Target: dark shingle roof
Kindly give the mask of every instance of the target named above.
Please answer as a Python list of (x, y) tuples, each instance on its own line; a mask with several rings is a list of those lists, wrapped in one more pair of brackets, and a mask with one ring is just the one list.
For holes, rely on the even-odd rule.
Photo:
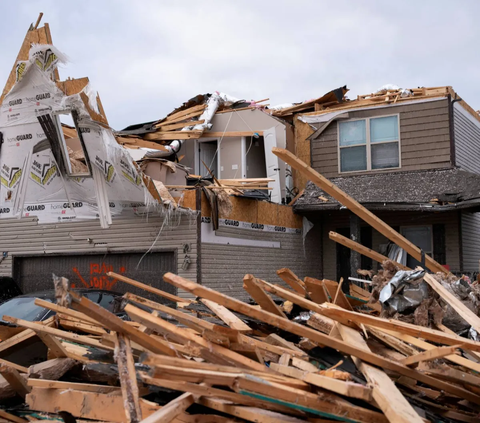
[[(455, 168), (441, 170), (385, 173), (332, 178), (331, 181), (348, 194), (365, 206), (371, 209), (395, 209), (440, 211), (455, 208), (475, 207), (480, 205), (480, 175), (468, 172)], [(303, 194), (294, 205), (295, 212), (337, 209), (341, 207), (339, 203), (311, 182), (309, 182)], [(328, 199), (326, 203), (320, 196)]]

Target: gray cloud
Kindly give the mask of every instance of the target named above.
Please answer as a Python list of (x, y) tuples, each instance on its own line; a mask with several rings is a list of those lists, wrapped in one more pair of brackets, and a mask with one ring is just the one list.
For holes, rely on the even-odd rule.
[(331, 1), (311, 0), (283, 1), (223, 0), (211, 1), (87, 0), (81, 1), (27, 0), (13, 3), (1, 2), (0, 9), (3, 20), (0, 30), (0, 79), (5, 82), (29, 24), (36, 19), (36, 10), (45, 12), (44, 21), (50, 23), (54, 44), (72, 60), (61, 72), (62, 78), (88, 76), (100, 94), (112, 127), (119, 129), (133, 123), (158, 119), (195, 94), (218, 90), (249, 100), (270, 97), (270, 104), (300, 101), (317, 97), (332, 89), (345, 84), (350, 88), (350, 98), (373, 91), (387, 82), (406, 87), (451, 85), (475, 109), (480, 108), (479, 90), (474, 81), (480, 62), (476, 50), (479, 31), (475, 19), (480, 10), (480, 3), (474, 0), (447, 1), (437, 0), (390, 2), (371, 0)]

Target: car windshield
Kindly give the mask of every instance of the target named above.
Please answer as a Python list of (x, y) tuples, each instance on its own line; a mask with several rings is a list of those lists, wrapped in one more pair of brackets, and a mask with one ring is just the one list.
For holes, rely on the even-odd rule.
[[(29, 321), (37, 321), (41, 319), (45, 313), (45, 308), (38, 306), (34, 304), (35, 297), (17, 297), (6, 302), (0, 305), (0, 319), (3, 319), (4, 315), (13, 317)], [(47, 301), (51, 302), (51, 300), (47, 298)]]

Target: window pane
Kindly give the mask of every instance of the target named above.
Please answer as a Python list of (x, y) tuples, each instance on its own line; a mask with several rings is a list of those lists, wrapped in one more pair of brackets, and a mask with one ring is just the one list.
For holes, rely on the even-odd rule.
[(360, 146), (358, 147), (354, 147), (344, 148), (340, 149), (341, 167), (342, 172), (352, 171), (367, 170), (366, 150), (366, 146)]
[(399, 167), (399, 153), (398, 142), (394, 142), (392, 143), (387, 143), (383, 144), (371, 145), (371, 155), (372, 169), (381, 169), (386, 168)]
[[(406, 238), (424, 251), (428, 255), (432, 255), (433, 251), (432, 248), (432, 236), (431, 227), (427, 226), (418, 226), (412, 227), (402, 228), (401, 232)], [(407, 261), (407, 266), (413, 268), (422, 264), (409, 255), (408, 254)]]
[(390, 117), (374, 118), (370, 119), (370, 135), (371, 143), (386, 141), (394, 141), (398, 140), (398, 116), (388, 116)]
[(340, 146), (345, 146), (362, 144), (366, 144), (366, 127), (365, 120), (357, 120), (359, 121), (343, 122), (339, 123), (340, 135)]

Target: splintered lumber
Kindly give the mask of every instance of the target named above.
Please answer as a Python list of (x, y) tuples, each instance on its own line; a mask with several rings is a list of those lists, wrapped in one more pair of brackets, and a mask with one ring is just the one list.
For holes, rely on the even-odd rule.
[(339, 306), (348, 310), (353, 310), (353, 309), (350, 303), (341, 289), (341, 285), (337, 282), (326, 279), (322, 280), (322, 281), (335, 305), (335, 302)]
[(173, 302), (182, 303), (190, 303), (191, 301), (187, 299), (183, 299), (177, 296), (161, 290), (153, 287), (134, 280), (130, 278), (124, 276), (113, 272), (107, 272), (107, 276), (112, 277), (128, 284), (165, 298)]
[(116, 394), (121, 395), (121, 388), (113, 386), (91, 384), (85, 383), (80, 383), (60, 381), (52, 380), (36, 379), (30, 378), (27, 382), (29, 387), (49, 388), (58, 389), (68, 389), (84, 391), (100, 393), (109, 394)]
[(30, 366), (28, 370), (28, 377), (31, 378), (45, 379), (56, 380), (60, 378), (68, 371), (74, 367), (76, 363), (75, 361), (69, 358), (56, 358), (40, 363)]
[(352, 322), (359, 323), (383, 329), (387, 329), (420, 338), (448, 345), (453, 345), (464, 344), (465, 348), (475, 351), (480, 351), (480, 343), (463, 337), (446, 333), (433, 329), (403, 322), (398, 320), (390, 319), (385, 319), (369, 315), (346, 310), (327, 304), (319, 305), (320, 313), (337, 321), (343, 324), (348, 324)]
[(101, 323), (110, 330), (127, 335), (133, 341), (153, 352), (160, 354), (164, 354), (174, 356), (176, 353), (169, 346), (157, 341), (156, 339), (140, 331), (99, 305), (89, 300), (85, 297), (79, 297), (71, 291), (70, 293), (74, 299), (72, 302), (72, 307), (78, 311), (88, 314)]
[[(357, 357), (353, 357), (355, 364), (363, 374), (373, 389), (372, 394), (374, 399), (390, 422), (413, 423), (422, 423), (423, 421), (418, 414), (408, 402), (398, 389), (394, 383), (382, 370), (365, 363)], [(368, 352), (369, 348), (359, 332), (352, 329), (341, 324), (337, 324), (338, 328), (343, 339)]]
[(3, 363), (0, 367), (0, 373), (18, 395), (24, 398), (30, 391), (30, 389), (27, 384), (25, 379), (15, 368), (7, 366)]
[(181, 277), (172, 273), (167, 273), (163, 276), (165, 281), (198, 296), (209, 299), (237, 312), (264, 322), (302, 337), (306, 337), (322, 345), (326, 345), (339, 351), (359, 358), (364, 361), (398, 373), (405, 376), (412, 378), (426, 384), (464, 398), (479, 405), (480, 403), (480, 397), (466, 390), (426, 375), (396, 362), (372, 353), (349, 343), (336, 339), (330, 337), (315, 330), (290, 321), (263, 310), (258, 309), (245, 303)]
[[(273, 147), (272, 152), (277, 156), (288, 164), (293, 168), (300, 172), (324, 191), (342, 204), (383, 235), (403, 249), (414, 258), (419, 261), (423, 259), (421, 249), (408, 240), (347, 194), (326, 178), (306, 164), (292, 153), (285, 149)], [(431, 257), (427, 255), (425, 257), (427, 268), (433, 272), (449, 273), (445, 268)]]
[(4, 410), (0, 409), (0, 418), (2, 418), (15, 423), (29, 423), (27, 422), (29, 421), (24, 419), (7, 412)]
[(189, 406), (193, 404), (194, 400), (193, 395), (189, 393), (185, 393), (170, 402), (159, 410), (154, 413), (142, 421), (142, 423), (169, 423), (186, 410)]
[(329, 238), (334, 241), (361, 254), (374, 260), (382, 264), (386, 260), (390, 260), (399, 268), (403, 270), (411, 270), (407, 266), (389, 259), (389, 258), (371, 249), (366, 247), (359, 243), (352, 240), (333, 231), (329, 231)]
[(461, 345), (443, 347), (439, 347), (416, 354), (406, 358), (402, 359), (402, 364), (409, 366), (418, 365), (418, 363), (425, 361), (430, 361), (450, 355), (454, 353), (458, 348), (462, 347), (462, 343)]
[[(121, 423), (128, 421), (126, 416), (124, 400), (122, 396), (92, 392), (49, 388), (45, 388), (33, 387), (31, 392), (26, 396), (26, 402), (30, 409), (43, 412), (52, 413), (56, 413), (61, 406), (61, 410), (69, 413), (76, 417), (87, 419), (98, 420)], [(160, 408), (157, 404), (141, 399), (140, 400), (140, 405), (143, 416), (148, 417)]]
[(140, 403), (139, 393), (136, 376), (135, 363), (133, 358), (129, 339), (120, 333), (116, 333), (115, 346), (116, 358), (123, 399), (125, 404), (125, 413), (128, 421), (134, 423), (139, 422), (142, 418)]
[(200, 397), (197, 402), (202, 405), (218, 411), (227, 414), (252, 422), (257, 423), (261, 422), (264, 423), (300, 423), (306, 420), (301, 419), (276, 412), (255, 407), (251, 407), (241, 406), (222, 400), (204, 397)]
[(166, 336), (172, 336), (181, 341), (181, 343), (186, 344), (190, 342), (202, 348), (214, 356), (218, 356), (222, 360), (229, 362), (235, 365), (254, 370), (265, 370), (265, 366), (235, 352), (216, 344), (210, 342), (200, 337), (193, 334), (189, 331), (172, 324), (158, 317), (156, 317), (130, 304), (125, 307), (125, 310), (130, 317), (136, 321)]
[(424, 281), (438, 294), (466, 321), (480, 334), (480, 318), (463, 304), (461, 300), (451, 293), (444, 287), (430, 274), (426, 274), (424, 277)]
[(342, 395), (367, 401), (367, 402), (372, 400), (372, 389), (356, 383), (338, 380), (333, 378), (287, 366), (283, 366), (276, 363), (271, 363), (270, 365), (272, 369), (285, 375), (302, 380), (316, 386)]
[(386, 423), (387, 419), (380, 413), (352, 405), (336, 395), (326, 391), (322, 391), (318, 390), (315, 394), (296, 389), (271, 382), (267, 382), (261, 379), (248, 375), (244, 375), (237, 378), (233, 386), (235, 391), (244, 395), (254, 398), (259, 398), (299, 410), (335, 419), (340, 417), (349, 421), (371, 423)]
[(316, 303), (321, 304), (325, 302), (329, 302), (329, 295), (322, 281), (309, 277), (305, 277), (304, 281), (309, 298)]
[(294, 272), (287, 268), (283, 268), (276, 271), (277, 275), (287, 284), (291, 287), (297, 292), (302, 295), (305, 295), (305, 283), (300, 279), (296, 276)]
[(252, 329), (240, 319), (236, 315), (226, 308), (214, 302), (207, 299), (201, 299), (201, 302), (206, 306), (221, 320), (231, 328), (243, 333), (251, 333)]
[(273, 300), (263, 289), (261, 285), (257, 279), (253, 275), (247, 274), (243, 279), (243, 287), (255, 301), (258, 304), (265, 310), (277, 315), (281, 317), (287, 318), (281, 309)]
[(331, 332), (335, 325), (335, 321), (326, 316), (324, 316), (318, 313), (313, 313), (315, 314), (312, 314), (307, 322), (307, 324), (315, 329), (327, 334), (331, 333)]
[(97, 321), (90, 317), (84, 314), (68, 308), (55, 304), (51, 302), (36, 298), (34, 302), (36, 306), (37, 305), (56, 312), (59, 313), (76, 318), (87, 323), (94, 325), (100, 325)]

